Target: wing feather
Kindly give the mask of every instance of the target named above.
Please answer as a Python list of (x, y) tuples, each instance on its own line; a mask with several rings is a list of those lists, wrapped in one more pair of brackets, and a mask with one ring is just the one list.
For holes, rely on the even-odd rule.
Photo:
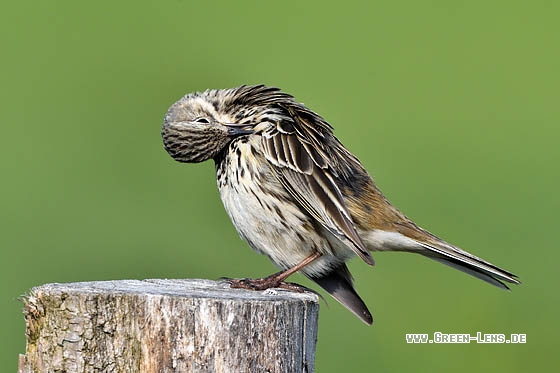
[(283, 185), (302, 207), (324, 227), (354, 251), (367, 263), (373, 265), (374, 261), (358, 234), (345, 204), (340, 190), (335, 181), (325, 153), (315, 142), (319, 142), (318, 136), (324, 136), (319, 130), (296, 116), (296, 120), (290, 124), (282, 123), (264, 132), (262, 138), (265, 157), (275, 166), (277, 176)]
[(301, 144), (304, 148), (307, 154), (318, 167), (322, 168), (326, 168), (327, 166), (326, 155), (319, 153), (314, 145), (308, 143), (302, 142)]
[(284, 147), (282, 139), (283, 136), (280, 134), (276, 134), (276, 135), (272, 137), (276, 156), (276, 158), (278, 162), (281, 166), (288, 167), (289, 165), (286, 158), (284, 151)]

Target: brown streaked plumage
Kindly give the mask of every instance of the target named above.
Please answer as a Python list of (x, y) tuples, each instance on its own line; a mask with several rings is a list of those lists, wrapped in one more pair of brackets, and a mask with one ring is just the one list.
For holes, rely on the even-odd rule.
[(278, 89), (260, 85), (188, 94), (171, 106), (165, 117), (162, 133), (165, 148), (174, 159), (181, 162), (200, 162), (210, 159), (215, 161), (218, 187), (224, 206), (240, 235), (255, 250), (266, 255), (284, 271), (262, 279), (231, 280), (233, 286), (260, 289), (277, 286), (294, 287), (282, 281), (298, 270), (317, 283), (366, 323), (371, 324), (373, 319), (368, 309), (354, 289), (351, 276), (345, 262), (356, 255), (369, 265), (374, 264), (370, 251), (406, 251), (420, 254), (453, 267), (502, 288), (507, 288), (504, 282), (519, 283), (516, 276), (454, 246), (419, 227), (389, 203), (358, 160), (333, 136), (332, 127), (318, 115)]

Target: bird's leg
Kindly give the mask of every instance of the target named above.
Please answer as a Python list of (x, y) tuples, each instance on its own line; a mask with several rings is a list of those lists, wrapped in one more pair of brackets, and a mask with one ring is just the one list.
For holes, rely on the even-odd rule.
[(309, 256), (293, 267), (283, 271), (278, 272), (267, 277), (254, 279), (227, 279), (232, 288), (239, 288), (253, 290), (265, 290), (271, 288), (281, 288), (299, 292), (303, 292), (306, 288), (298, 284), (284, 282), (285, 279), (296, 272), (300, 270), (323, 255), (317, 252)]

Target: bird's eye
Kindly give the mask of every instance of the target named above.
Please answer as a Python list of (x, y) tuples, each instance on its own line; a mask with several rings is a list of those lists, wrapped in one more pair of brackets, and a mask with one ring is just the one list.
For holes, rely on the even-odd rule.
[(208, 124), (210, 123), (208, 119), (203, 117), (199, 118), (198, 118), (194, 121), (197, 123), (201, 123)]

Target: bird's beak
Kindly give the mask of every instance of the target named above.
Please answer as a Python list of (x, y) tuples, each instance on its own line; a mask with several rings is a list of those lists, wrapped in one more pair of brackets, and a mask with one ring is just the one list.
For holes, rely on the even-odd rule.
[(223, 125), (227, 127), (227, 131), (228, 135), (234, 137), (244, 135), (248, 135), (253, 133), (252, 127), (251, 125), (243, 124), (227, 123), (223, 123)]

